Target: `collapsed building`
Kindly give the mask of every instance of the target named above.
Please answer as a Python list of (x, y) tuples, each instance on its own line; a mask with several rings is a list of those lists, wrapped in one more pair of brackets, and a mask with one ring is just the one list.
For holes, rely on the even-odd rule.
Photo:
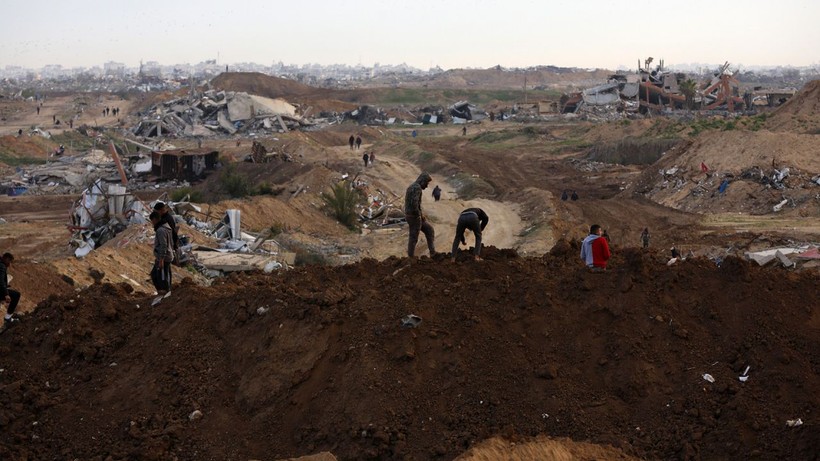
[(638, 64), (638, 72), (630, 74), (616, 74), (611, 76), (606, 83), (574, 93), (563, 95), (560, 101), (560, 113), (604, 115), (637, 113), (646, 114), (651, 112), (658, 113), (677, 110), (688, 110), (734, 112), (742, 112), (764, 104), (756, 101), (765, 100), (765, 105), (773, 106), (781, 104), (795, 93), (791, 91), (747, 91), (741, 94), (740, 85), (729, 69), (729, 62), (725, 63), (714, 72), (708, 81), (698, 83), (683, 73), (673, 72), (665, 69), (663, 59), (653, 70), (649, 65), (654, 61), (651, 57)]
[(134, 135), (146, 138), (163, 137), (206, 137), (221, 134), (232, 135), (241, 132), (270, 131), (276, 132), (313, 126), (313, 122), (297, 114), (297, 107), (282, 99), (274, 99), (242, 92), (232, 92), (208, 90), (198, 97), (195, 92), (185, 98), (176, 98), (154, 106), (142, 114), (142, 118), (131, 130)]

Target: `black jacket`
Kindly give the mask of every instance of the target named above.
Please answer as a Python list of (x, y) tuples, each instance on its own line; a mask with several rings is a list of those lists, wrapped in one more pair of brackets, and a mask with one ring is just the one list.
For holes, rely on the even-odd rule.
[(480, 208), (469, 208), (464, 210), (461, 214), (471, 212), (475, 213), (478, 217), (480, 221), (481, 225), (482, 232), (488, 223), (489, 219), (488, 215)]
[(7, 266), (5, 264), (1, 259), (0, 262), (0, 300), (4, 299), (8, 294)]

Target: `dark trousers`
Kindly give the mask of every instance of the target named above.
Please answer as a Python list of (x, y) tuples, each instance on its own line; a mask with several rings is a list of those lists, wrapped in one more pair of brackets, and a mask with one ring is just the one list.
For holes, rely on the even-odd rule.
[(466, 229), (471, 230), (475, 236), (475, 240), (474, 255), (479, 256), (480, 254), (482, 238), (482, 233), (480, 220), (477, 214), (471, 212), (469, 213), (464, 213), (460, 215), (457, 223), (457, 227), (452, 249), (452, 256), (455, 257), (458, 250), (460, 241), (464, 240), (464, 234)]
[(11, 289), (7, 289), (8, 295), (11, 301), (7, 307), (6, 314), (10, 315), (15, 312), (17, 306), (21, 297), (21, 293), (19, 291)]
[(420, 230), (425, 236), (431, 257), (435, 252), (435, 247), (434, 242), (435, 236), (435, 232), (433, 228), (426, 220), (422, 220), (421, 217), (408, 215), (407, 214), (406, 219), (409, 226), (408, 257), (413, 257), (418, 240)]
[(171, 263), (166, 260), (161, 266), (156, 260), (151, 272), (151, 279), (157, 291), (167, 291), (171, 290), (172, 278)]

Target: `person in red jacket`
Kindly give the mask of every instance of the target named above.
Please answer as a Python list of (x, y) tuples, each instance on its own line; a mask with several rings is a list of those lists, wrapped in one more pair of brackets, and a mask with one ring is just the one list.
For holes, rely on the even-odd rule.
[(581, 251), (581, 258), (588, 267), (593, 270), (600, 271), (606, 269), (607, 262), (611, 255), (607, 239), (602, 238), (603, 231), (600, 225), (595, 224), (590, 227), (590, 234), (583, 240)]

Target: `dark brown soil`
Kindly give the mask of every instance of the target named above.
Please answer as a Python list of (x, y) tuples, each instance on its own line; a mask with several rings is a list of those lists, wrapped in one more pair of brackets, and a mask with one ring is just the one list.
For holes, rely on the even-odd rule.
[[(329, 450), (341, 459), (448, 460), (495, 433), (507, 437), (545, 435), (612, 445), (644, 459), (818, 459), (820, 436), (815, 414), (820, 402), (820, 298), (817, 272), (796, 274), (756, 267), (730, 257), (718, 268), (709, 260), (692, 260), (673, 266), (635, 249), (617, 249), (608, 273), (589, 273), (579, 264), (577, 242), (563, 243), (543, 258), (521, 258), (511, 250), (484, 249), (485, 260), (451, 263), (444, 255), (411, 263), (406, 259), (369, 260), (342, 267), (310, 267), (269, 275), (234, 276), (210, 288), (180, 285), (160, 307), (150, 308), (150, 298), (132, 295), (127, 285), (96, 285), (74, 296), (51, 297), (0, 340), (0, 459), (168, 460), (224, 460), (275, 459)], [(417, 328), (401, 329), (400, 319), (411, 312), (424, 318)], [(806, 424), (790, 429), (785, 422), (798, 417)], [(737, 379), (748, 365), (750, 378), (744, 384)], [(202, 411), (202, 419), (188, 420), (194, 410)], [(704, 372), (714, 376), (714, 384), (702, 379)]]

